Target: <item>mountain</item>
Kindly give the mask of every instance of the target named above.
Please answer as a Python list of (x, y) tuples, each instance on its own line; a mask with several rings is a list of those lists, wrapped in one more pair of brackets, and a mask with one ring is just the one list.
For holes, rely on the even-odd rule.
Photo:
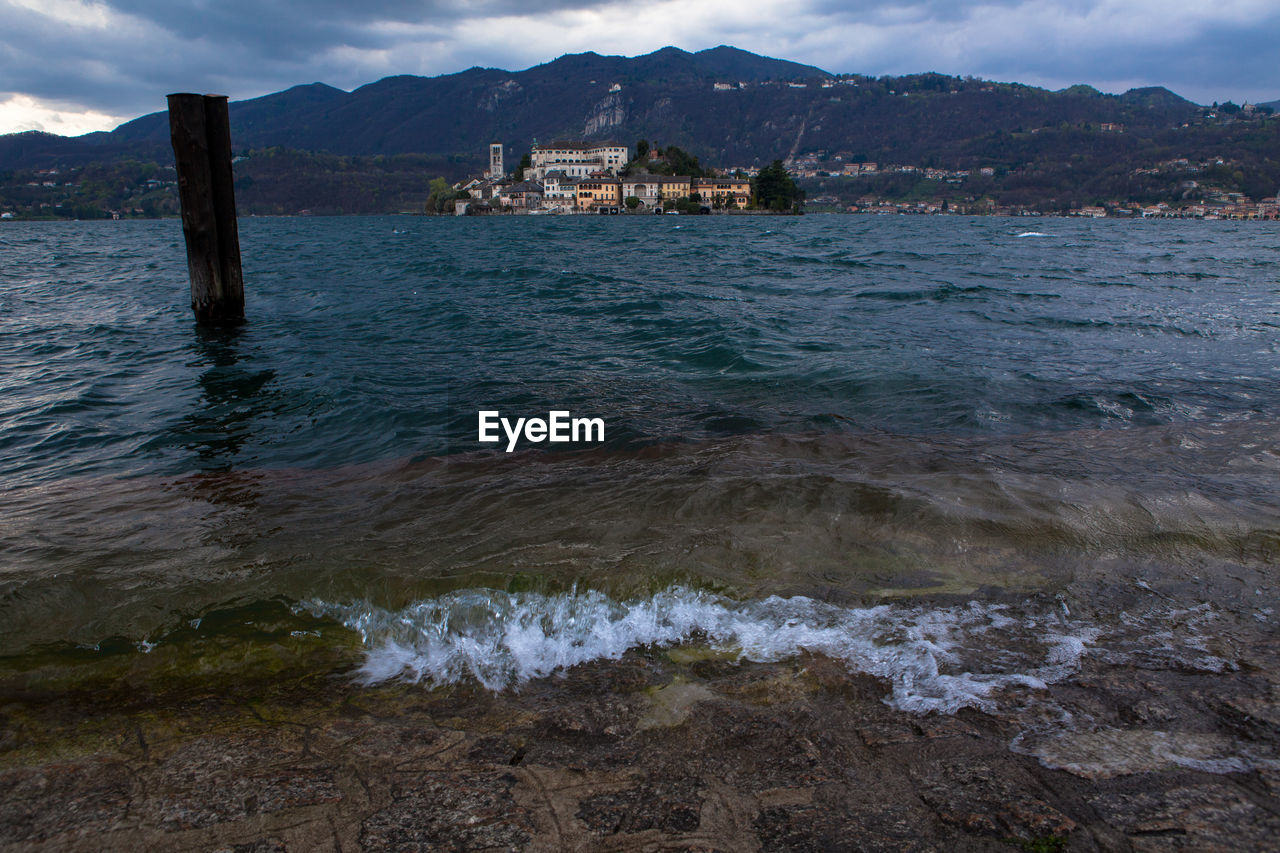
[[(232, 105), (232, 121), (237, 147), (279, 146), (351, 155), (480, 153), (492, 139), (508, 139), (520, 150), (536, 138), (598, 136), (618, 129), (633, 133), (667, 94), (709, 90), (713, 81), (753, 82), (829, 78), (821, 69), (723, 47), (692, 53), (670, 47), (632, 59), (593, 53), (571, 54), (518, 73), (482, 68), (431, 78), (404, 75), (385, 78), (347, 93), (316, 83)], [(167, 143), (167, 117), (159, 112), (121, 126), (111, 136), (135, 142)]]
[[(652, 111), (671, 112), (666, 97), (709, 89), (712, 81), (757, 82), (831, 78), (830, 74), (815, 67), (759, 56), (726, 45), (693, 53), (670, 47), (634, 58), (586, 53), (568, 55), (520, 72), (475, 67), (459, 73), (430, 78), (405, 75), (389, 77), (348, 92), (318, 82), (230, 105), (234, 144), (239, 148), (276, 146), (351, 155), (414, 153), (479, 155), (492, 139), (506, 139), (523, 148), (534, 138), (597, 136), (616, 128), (634, 131)], [(167, 113), (158, 112), (127, 122), (110, 133), (67, 139), (46, 134), (0, 136), (0, 168), (38, 167), (128, 153), (149, 158), (169, 146)], [(609, 91), (616, 83), (624, 88), (619, 92)]]
[(1194, 106), (1187, 100), (1163, 87), (1145, 87), (1132, 89), (1120, 95), (1120, 101), (1125, 104), (1152, 109), (1177, 111), (1183, 109), (1189, 105)]
[[(615, 139), (629, 143), (640, 137), (686, 148), (710, 163), (748, 165), (807, 150), (847, 150), (874, 159), (917, 160), (944, 147), (1000, 130), (1008, 132), (1051, 125), (1114, 122), (1135, 128), (1165, 126), (1195, 115), (1196, 106), (1164, 89), (1139, 89), (1114, 97), (1080, 85), (1057, 93), (1031, 87), (925, 74), (896, 78), (838, 77), (822, 69), (722, 46), (693, 53), (669, 47), (635, 58), (576, 53), (518, 72), (479, 67), (439, 77), (393, 76), (346, 92), (318, 82), (231, 104), (233, 140), (237, 150), (271, 147), (364, 156), (416, 153), (481, 161), (488, 142), (501, 139), (516, 158), (535, 140), (562, 138)], [(157, 112), (126, 123), (109, 133), (69, 139), (45, 135), (0, 137), (0, 168), (35, 168), (119, 156), (168, 160), (168, 127), (165, 113)]]
[[(234, 148), (254, 155), (236, 165), (238, 199), (244, 209), (260, 212), (369, 212), (412, 209), (434, 175), (456, 180), (485, 168), (489, 142), (502, 141), (512, 165), (537, 141), (578, 139), (679, 146), (713, 167), (763, 166), (778, 158), (825, 163), (828, 171), (856, 161), (974, 172), (974, 180), (943, 185), (912, 172), (814, 189), (814, 195), (840, 196), (841, 203), (864, 194), (903, 198), (986, 195), (1014, 204), (1058, 205), (1109, 198), (1172, 202), (1215, 192), (1241, 192), (1256, 198), (1274, 195), (1280, 182), (1280, 119), (1203, 108), (1162, 87), (1138, 88), (1113, 96), (1083, 84), (1055, 90), (930, 73), (891, 77), (833, 74), (818, 68), (722, 46), (692, 53), (671, 47), (633, 58), (586, 53), (572, 54), (518, 72), (478, 67), (436, 77), (392, 76), (348, 92), (317, 82), (230, 104)], [(0, 136), (0, 204), (26, 215), (84, 215), (118, 208), (163, 214), (177, 204), (156, 168), (172, 162), (166, 115), (161, 111), (124, 123), (113, 131), (72, 138), (33, 133)], [(50, 189), (29, 170), (71, 168), (93, 173), (92, 190)], [(1166, 165), (1183, 160), (1212, 170), (1182, 174)], [(125, 194), (110, 189), (126, 185), (136, 188)]]
[[(349, 95), (344, 91), (322, 83), (315, 83), (308, 85), (299, 85), (283, 91), (257, 98), (233, 103), (231, 110), (235, 135), (256, 136), (260, 134), (270, 134), (296, 120), (306, 121), (305, 117), (314, 112), (335, 106)], [(169, 125), (166, 111), (144, 116), (121, 125), (109, 134), (115, 140), (128, 143), (146, 142), (168, 144)]]

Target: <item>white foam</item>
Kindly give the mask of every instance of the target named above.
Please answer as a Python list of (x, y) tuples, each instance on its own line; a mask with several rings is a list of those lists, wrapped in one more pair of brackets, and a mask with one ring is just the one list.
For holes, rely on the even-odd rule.
[(1027, 231), (1014, 235), (1019, 238), (1030, 237), (1048, 237), (1052, 235), (1044, 232), (1032, 231)]
[(341, 605), (315, 601), (304, 605), (316, 615), (336, 618), (361, 634), (369, 650), (360, 675), (367, 683), (397, 678), (443, 684), (470, 679), (497, 691), (591, 660), (619, 658), (630, 648), (701, 642), (749, 661), (777, 661), (808, 651), (839, 659), (853, 670), (886, 679), (892, 687), (887, 703), (907, 711), (952, 713), (966, 706), (993, 710), (992, 695), (1008, 688), (1039, 689), (1072, 673), (1096, 632), (1063, 623), (1013, 616), (1005, 606), (972, 603), (967, 606), (929, 609), (885, 605), (867, 608), (844, 608), (800, 596), (741, 602), (678, 586), (645, 598), (621, 603), (595, 591), (550, 595), (479, 590), (458, 591), (392, 612), (363, 602)]

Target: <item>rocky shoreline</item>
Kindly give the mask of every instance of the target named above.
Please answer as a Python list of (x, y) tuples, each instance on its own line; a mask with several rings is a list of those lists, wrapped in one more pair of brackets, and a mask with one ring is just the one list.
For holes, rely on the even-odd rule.
[[(1203, 772), (1158, 745), (1226, 737), (1271, 755), (1280, 737), (1280, 694), (1264, 671), (1252, 666), (1229, 674), (1119, 667), (1087, 660), (1079, 674), (1049, 690), (1105, 723), (1034, 756), (1010, 749), (1026, 720), (966, 709), (953, 716), (913, 716), (884, 704), (885, 684), (816, 654), (777, 664), (740, 663), (684, 649), (634, 651), (498, 694), (466, 686), (358, 685), (350, 678), (350, 652), (321, 647), (274, 672), (205, 678), (168, 687), (156, 676), (125, 675), (108, 685), (42, 686), (32, 673), (5, 676), (0, 704), (0, 848), (16, 851), (129, 849), (234, 851), (475, 850), (813, 851), (824, 850), (1263, 850), (1280, 837), (1280, 768), (1266, 760), (1243, 772)], [(1047, 767), (1043, 755), (1068, 754), (1059, 770)]]

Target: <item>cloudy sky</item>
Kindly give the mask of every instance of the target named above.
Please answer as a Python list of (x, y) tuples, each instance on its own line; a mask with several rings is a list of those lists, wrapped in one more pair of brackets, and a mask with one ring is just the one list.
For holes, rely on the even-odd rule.
[(0, 132), (39, 129), (66, 135), (111, 128), (122, 121), (164, 108), (164, 94), (175, 91), (221, 92), (239, 100), (318, 80), (347, 90), (394, 73), (437, 75), (479, 65), (518, 70), (576, 51), (637, 55), (671, 44), (692, 51), (727, 43), (761, 54), (813, 64), (835, 73), (895, 74), (932, 71), (1057, 87), (1084, 82), (1111, 93), (1143, 85), (1163, 85), (1197, 102), (1280, 99), (1280, 3), (1275, 0), (924, 0), (892, 3), (869, 0), (658, 0), (610, 2), (595, 0), (135, 0), (0, 0)]

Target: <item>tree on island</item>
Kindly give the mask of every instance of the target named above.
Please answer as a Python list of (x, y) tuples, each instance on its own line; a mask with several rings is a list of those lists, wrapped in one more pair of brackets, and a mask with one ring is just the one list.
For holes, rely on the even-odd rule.
[(702, 205), (700, 201), (696, 201), (690, 197), (685, 197), (677, 199), (673, 204), (667, 205), (667, 209), (674, 209), (682, 213), (691, 215), (700, 213)]
[(686, 176), (696, 178), (707, 177), (707, 172), (701, 165), (697, 158), (676, 146), (672, 145), (663, 150), (664, 163), (662, 169), (662, 174)]
[(697, 158), (682, 149), (673, 145), (665, 148), (651, 147), (646, 140), (641, 139), (636, 143), (637, 156), (624, 167), (621, 174), (625, 176), (638, 171), (670, 176), (684, 176), (699, 178), (711, 176), (711, 170), (703, 168)]
[(467, 192), (455, 190), (444, 177), (437, 177), (430, 182), (430, 194), (424, 206), (424, 212), (431, 214), (442, 214), (448, 212), (452, 212), (453, 202), (459, 199), (468, 199), (472, 196)]
[(752, 184), (752, 190), (756, 206), (764, 209), (780, 211), (792, 210), (798, 213), (803, 194), (785, 168), (781, 160), (775, 160), (771, 165), (761, 169)]

